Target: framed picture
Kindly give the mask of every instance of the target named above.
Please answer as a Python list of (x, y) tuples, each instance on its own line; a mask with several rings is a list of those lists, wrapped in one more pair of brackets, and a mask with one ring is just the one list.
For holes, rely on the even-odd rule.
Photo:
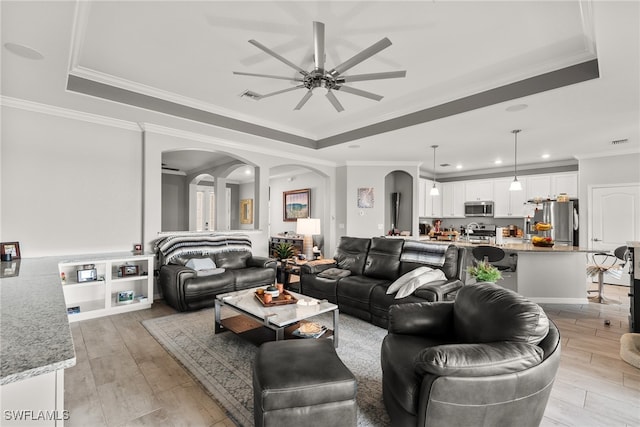
[(374, 208), (374, 189), (371, 187), (366, 187), (364, 188), (358, 188), (357, 199), (357, 208)]
[(310, 189), (302, 189), (300, 190), (287, 191), (283, 193), (283, 221), (297, 221), (298, 218), (306, 218), (310, 217)]
[(2, 242), (4, 243), (0, 243), (0, 255), (11, 255), (12, 260), (13, 259), (20, 259), (20, 250), (19, 243), (17, 242)]
[(242, 199), (240, 202), (240, 224), (253, 224), (253, 199)]
[(123, 304), (130, 303), (134, 301), (134, 291), (132, 290), (127, 290), (125, 291), (121, 291), (117, 293), (117, 298), (116, 302), (119, 304)]

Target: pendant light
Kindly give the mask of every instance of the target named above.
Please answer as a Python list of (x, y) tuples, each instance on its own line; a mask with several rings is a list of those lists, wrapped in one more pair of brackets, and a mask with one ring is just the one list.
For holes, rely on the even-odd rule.
[(436, 186), (436, 149), (439, 145), (432, 145), (431, 148), (432, 146), (434, 152), (433, 161), (433, 174), (434, 176), (433, 181), (433, 185), (430, 191), (430, 196), (439, 196), (439, 191), (437, 187)]
[(517, 178), (517, 134), (522, 130), (516, 129), (511, 131), (514, 135), (514, 180), (510, 183), (509, 191), (522, 191), (522, 186), (521, 182)]

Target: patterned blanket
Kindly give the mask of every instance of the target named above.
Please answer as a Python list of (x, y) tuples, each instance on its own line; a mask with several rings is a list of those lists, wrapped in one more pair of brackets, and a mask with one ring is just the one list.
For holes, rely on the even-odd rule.
[(195, 235), (173, 235), (160, 238), (155, 245), (156, 252), (161, 255), (162, 264), (168, 264), (175, 259), (182, 256), (198, 255), (202, 256), (216, 253), (236, 251), (251, 251), (251, 241), (248, 235), (240, 234), (215, 234)]
[(418, 241), (406, 240), (404, 244), (401, 256), (401, 261), (406, 262), (410, 262), (430, 265), (440, 267), (444, 265), (446, 252), (449, 246), (445, 244), (437, 244)]

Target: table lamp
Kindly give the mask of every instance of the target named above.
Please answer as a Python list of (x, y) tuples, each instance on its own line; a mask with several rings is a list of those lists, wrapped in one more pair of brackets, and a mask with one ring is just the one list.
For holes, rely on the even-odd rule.
[(303, 252), (307, 260), (313, 260), (313, 235), (320, 234), (320, 219), (316, 218), (298, 218), (297, 221), (296, 233), (304, 236), (303, 239)]

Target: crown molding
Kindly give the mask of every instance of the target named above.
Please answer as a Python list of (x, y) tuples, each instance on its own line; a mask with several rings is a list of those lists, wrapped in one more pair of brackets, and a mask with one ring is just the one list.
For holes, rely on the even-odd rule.
[(405, 166), (418, 167), (424, 162), (412, 161), (345, 161), (345, 166), (385, 166), (398, 167)]
[(155, 124), (148, 123), (144, 123), (140, 125), (146, 132), (192, 140), (215, 145), (230, 149), (243, 150), (249, 152), (258, 153), (312, 164), (333, 167), (337, 166), (335, 162), (323, 160), (308, 156), (290, 154), (285, 151), (265, 148), (259, 146), (235, 142), (193, 132), (170, 128)]
[(141, 129), (137, 123), (118, 119), (111, 118), (95, 114), (35, 102), (11, 97), (0, 96), (0, 104), (12, 108), (20, 109), (28, 111), (56, 116), (76, 120), (112, 127), (128, 130), (140, 132)]
[(213, 104), (159, 89), (146, 85), (87, 68), (76, 64), (69, 72), (70, 75), (109, 86), (159, 99), (211, 113), (262, 126), (314, 140), (317, 139), (317, 135), (313, 135), (300, 129), (296, 129), (285, 127), (280, 124), (260, 119), (255, 117), (219, 107)]
[(576, 159), (581, 160), (587, 160), (597, 158), (610, 157), (628, 155), (636, 154), (640, 154), (640, 147), (636, 147), (634, 148), (630, 148), (617, 151), (616, 152), (606, 151), (581, 155), (575, 155)]

